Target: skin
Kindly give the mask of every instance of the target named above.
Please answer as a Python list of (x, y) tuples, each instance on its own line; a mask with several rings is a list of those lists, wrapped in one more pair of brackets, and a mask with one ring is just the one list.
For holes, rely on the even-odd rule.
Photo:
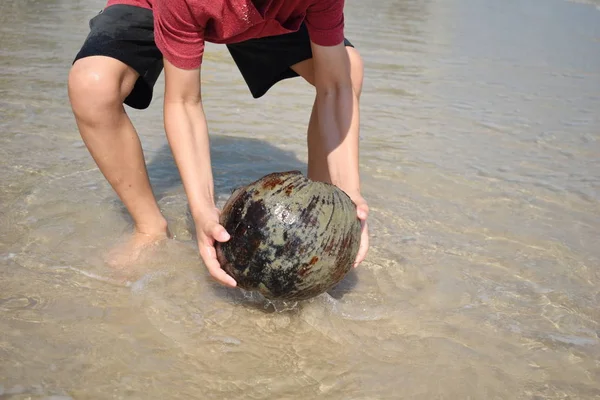
[(124, 243), (111, 251), (107, 258), (107, 262), (114, 267), (126, 266), (139, 259), (147, 248), (170, 236), (166, 220), (161, 213), (152, 191), (147, 172), (142, 149), (137, 133), (124, 109), (123, 102), (132, 89), (138, 77), (138, 73), (120, 61), (105, 56), (94, 56), (78, 60), (73, 66), (69, 74), (68, 85), (68, 92), (77, 125), (83, 140), (99, 168), (128, 210), (134, 222), (134, 231), (130, 238)]
[[(359, 102), (362, 89), (364, 73), (363, 63), (358, 51), (351, 47), (346, 47), (341, 44), (332, 48), (327, 48), (312, 44), (313, 54), (313, 59), (302, 61), (291, 68), (317, 89), (317, 94), (309, 122), (307, 134), (308, 154), (308, 177), (311, 179), (335, 184), (347, 192), (357, 206), (357, 213), (362, 225), (361, 245), (353, 267), (357, 267), (365, 259), (369, 245), (368, 225), (367, 221), (369, 210), (367, 202), (361, 195), (360, 188), (358, 159), (359, 121)], [(345, 144), (338, 149), (342, 154), (342, 159), (328, 156), (328, 149), (336, 148), (336, 137), (329, 143), (329, 147), (324, 146), (324, 141), (327, 136), (320, 132), (331, 132), (322, 126), (319, 117), (318, 107), (319, 95), (330, 85), (336, 88), (336, 82), (341, 81), (347, 88), (348, 80), (348, 73), (353, 93), (352, 98), (351, 122), (344, 135), (344, 130), (338, 130), (337, 141)], [(339, 177), (336, 179), (331, 176), (329, 166), (330, 162), (339, 168), (349, 167), (349, 184)], [(323, 64), (333, 66), (327, 70), (323, 68), (315, 70), (315, 59), (318, 67)], [(348, 120), (348, 108), (343, 109), (342, 120)], [(323, 54), (333, 55), (335, 59), (326, 59)], [(327, 116), (330, 110), (326, 106), (323, 111)], [(320, 80), (315, 79), (319, 73)], [(344, 160), (344, 155), (349, 158)], [(342, 104), (336, 108), (342, 108)]]
[[(129, 239), (110, 253), (107, 261), (114, 267), (125, 267), (147, 255), (153, 246), (170, 236), (166, 220), (160, 211), (151, 188), (138, 135), (123, 107), (123, 101), (131, 91), (138, 76), (134, 70), (121, 62), (107, 57), (95, 56), (77, 60), (69, 73), (68, 92), (76, 122), (83, 140), (102, 173), (111, 185), (130, 213), (134, 222), (134, 231)], [(342, 44), (336, 46), (324, 47), (313, 44), (313, 58), (294, 65), (293, 69), (316, 88), (316, 97), (307, 132), (309, 178), (332, 183), (345, 190), (357, 205), (357, 214), (363, 225), (360, 249), (355, 262), (356, 267), (364, 260), (368, 249), (368, 206), (361, 194), (358, 167), (359, 101), (363, 77), (362, 61), (357, 51)], [(165, 92), (164, 115), (166, 135), (180, 173), (195, 223), (200, 255), (213, 278), (223, 285), (234, 287), (237, 282), (222, 270), (216, 258), (215, 241), (226, 242), (230, 236), (218, 222), (219, 212), (214, 203), (214, 189), (206, 119), (202, 106), (200, 70), (181, 70), (165, 60)]]

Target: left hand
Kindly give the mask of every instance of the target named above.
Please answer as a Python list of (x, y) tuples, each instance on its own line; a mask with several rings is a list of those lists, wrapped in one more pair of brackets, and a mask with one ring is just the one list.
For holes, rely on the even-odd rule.
[(361, 235), (359, 251), (358, 250), (357, 256), (353, 265), (355, 268), (365, 259), (369, 246), (369, 238), (367, 220), (369, 212), (369, 208), (367, 203), (365, 199), (361, 196), (357, 196), (352, 199), (357, 207), (357, 215), (361, 222)]

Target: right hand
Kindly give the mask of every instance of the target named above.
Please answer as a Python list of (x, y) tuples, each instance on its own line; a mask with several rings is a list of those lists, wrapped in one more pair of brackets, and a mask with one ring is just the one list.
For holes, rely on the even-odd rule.
[(361, 237), (359, 249), (353, 266), (356, 267), (364, 260), (368, 251), (369, 245), (369, 237), (367, 221), (368, 216), (369, 212), (369, 208), (365, 199), (361, 196), (357, 196), (353, 198), (353, 200), (357, 207), (357, 215), (361, 222)]
[(230, 287), (236, 287), (236, 281), (222, 269), (218, 261), (214, 245), (216, 240), (222, 243), (229, 240), (230, 236), (226, 230), (219, 222), (219, 210), (215, 207), (214, 209), (203, 213), (200, 220), (196, 222), (197, 239), (200, 255), (204, 262), (211, 276), (221, 284)]

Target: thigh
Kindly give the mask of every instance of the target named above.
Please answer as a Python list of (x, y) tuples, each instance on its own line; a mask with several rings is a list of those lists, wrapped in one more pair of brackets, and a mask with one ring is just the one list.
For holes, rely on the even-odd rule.
[[(312, 59), (312, 52), (309, 35), (306, 27), (303, 23), (297, 32), (281, 35), (253, 39), (238, 43), (227, 45), (228, 50), (246, 82), (253, 97), (258, 98), (264, 95), (273, 85), (282, 80), (300, 76), (291, 67), (306, 60)], [(349, 41), (345, 39), (346, 46), (354, 47)]]
[(138, 109), (147, 108), (151, 102), (154, 85), (163, 69), (162, 56), (154, 41), (154, 25), (152, 11), (144, 8), (120, 4), (108, 7), (96, 16), (90, 20), (90, 32), (80, 50), (76, 56), (74, 62), (93, 56), (102, 56), (111, 58), (121, 62), (137, 72), (138, 76), (131, 92), (125, 100), (125, 104)]

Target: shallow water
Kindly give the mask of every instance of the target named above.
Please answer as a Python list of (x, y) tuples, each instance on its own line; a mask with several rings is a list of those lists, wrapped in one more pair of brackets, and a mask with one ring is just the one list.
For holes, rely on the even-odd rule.
[[(69, 110), (65, 82), (71, 60), (87, 32), (87, 22), (104, 4), (87, 0), (1, 2), (0, 15), (0, 399), (311, 399), (600, 399), (600, 14), (596, 2), (457, 0), (383, 0), (347, 3), (347, 34), (365, 58), (366, 75), (362, 104), (362, 165), (364, 194), (370, 205), (371, 248), (366, 262), (329, 293), (300, 304), (271, 304), (256, 296), (216, 286), (209, 278), (196, 253), (181, 184), (163, 135), (161, 115), (161, 80), (150, 110), (130, 112), (142, 139), (156, 195), (176, 237), (139, 271), (139, 279), (126, 286), (115, 283), (101, 260), (102, 253), (130, 229), (130, 221), (83, 146)], [(305, 168), (305, 131), (314, 92), (300, 80), (285, 81), (261, 100), (253, 101), (223, 46), (209, 46), (203, 73), (205, 103), (211, 132), (216, 191), (221, 205), (234, 187), (273, 171)]]

